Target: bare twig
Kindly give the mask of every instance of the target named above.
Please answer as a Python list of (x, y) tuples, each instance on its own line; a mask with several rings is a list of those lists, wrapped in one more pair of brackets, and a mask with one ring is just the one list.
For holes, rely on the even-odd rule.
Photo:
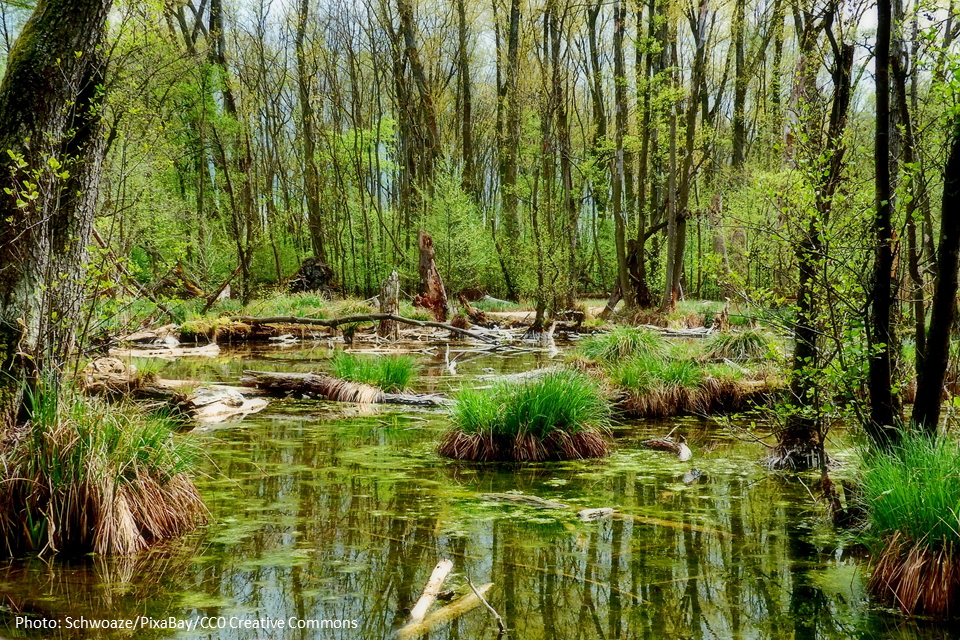
[(488, 609), (495, 619), (499, 628), (500, 636), (498, 639), (506, 633), (506, 629), (501, 617), (491, 605), (486, 600), (473, 584), (469, 577), (465, 579), (472, 590), (480, 600), (484, 606)]

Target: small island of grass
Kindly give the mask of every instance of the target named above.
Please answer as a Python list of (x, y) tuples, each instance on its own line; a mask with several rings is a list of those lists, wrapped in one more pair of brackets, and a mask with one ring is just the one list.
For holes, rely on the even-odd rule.
[(533, 462), (603, 457), (609, 454), (610, 407), (601, 390), (587, 376), (561, 369), (534, 381), (505, 382), (487, 390), (466, 390), (460, 393), (449, 413), (453, 428), (442, 439), (438, 449), (439, 454), (460, 460), (477, 461)]

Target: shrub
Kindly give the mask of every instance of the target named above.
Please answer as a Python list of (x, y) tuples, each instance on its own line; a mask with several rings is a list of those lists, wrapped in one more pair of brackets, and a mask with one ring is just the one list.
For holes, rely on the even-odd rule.
[(360, 355), (339, 351), (332, 357), (332, 365), (333, 373), (337, 378), (376, 386), (387, 392), (398, 392), (405, 389), (414, 375), (415, 367), (413, 358), (408, 356), (378, 356)]
[(666, 354), (668, 345), (659, 334), (644, 328), (616, 327), (609, 332), (590, 336), (581, 341), (580, 350), (588, 358), (607, 361), (621, 360), (632, 357), (642, 357), (657, 358), (662, 357)]
[(573, 459), (604, 456), (610, 451), (606, 438), (610, 425), (610, 408), (602, 392), (588, 377), (571, 371), (559, 370), (550, 373), (534, 381), (501, 383), (492, 389), (461, 392), (449, 413), (453, 428), (444, 438), (438, 448), (440, 453), (457, 459), (487, 461), (501, 460), (530, 461)]
[(56, 387), (45, 383), (31, 399), (32, 412), (25, 427), (7, 429), (3, 438), (5, 445), (1, 458), (5, 470), (0, 487), (0, 531), (7, 551), (12, 554), (39, 549), (76, 553), (88, 552), (130, 554), (162, 539), (176, 537), (205, 521), (207, 511), (189, 475), (197, 453), (188, 441), (173, 438), (171, 419), (154, 415), (146, 416), (124, 407), (84, 398), (71, 390), (57, 392)]

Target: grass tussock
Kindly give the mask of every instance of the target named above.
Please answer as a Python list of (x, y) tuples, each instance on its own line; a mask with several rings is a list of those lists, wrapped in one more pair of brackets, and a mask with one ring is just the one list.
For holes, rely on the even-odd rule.
[(559, 370), (532, 381), (502, 383), (491, 389), (462, 391), (449, 413), (452, 429), (442, 440), (438, 448), (440, 454), (461, 460), (482, 461), (526, 461), (531, 462), (602, 457), (609, 453), (610, 447), (607, 437), (610, 425), (610, 408), (602, 392), (588, 377), (572, 371)]
[(387, 392), (400, 392), (406, 389), (414, 375), (415, 367), (413, 358), (408, 356), (384, 355), (361, 355), (343, 352), (337, 352), (332, 359), (332, 367), (335, 377), (345, 380), (375, 386)]
[(709, 341), (706, 347), (707, 351), (705, 355), (706, 359), (727, 359), (737, 361), (757, 361), (778, 355), (778, 350), (772, 337), (766, 331), (758, 329), (745, 329), (717, 335)]
[(32, 399), (33, 411), (26, 426), (7, 429), (3, 437), (3, 477), (0, 483), (0, 535), (8, 555), (37, 550), (71, 553), (130, 554), (165, 539), (177, 537), (205, 521), (207, 511), (189, 475), (197, 454), (188, 442), (173, 437), (171, 420), (156, 416), (144, 416), (132, 410), (83, 397), (72, 391), (53, 392), (49, 385)]
[(668, 344), (660, 335), (650, 330), (642, 328), (634, 328), (618, 326), (606, 333), (592, 335), (583, 339), (579, 347), (582, 354), (589, 359), (606, 361), (610, 362), (630, 358), (657, 358), (662, 357), (667, 353)]
[(685, 413), (692, 414), (726, 413), (735, 412), (768, 401), (777, 389), (764, 380), (751, 380), (745, 371), (728, 365), (704, 365), (692, 360), (669, 360), (649, 358), (636, 358), (617, 364), (608, 370), (608, 376), (620, 393), (618, 407), (629, 415), (639, 417), (666, 417)]
[(869, 583), (870, 590), (882, 600), (908, 614), (923, 614), (941, 617), (957, 616), (955, 601), (960, 597), (960, 486), (960, 446), (952, 439), (941, 436), (933, 440), (916, 432), (905, 432), (896, 450), (866, 454), (861, 482), (868, 522), (864, 532), (865, 542), (872, 552), (875, 564)]

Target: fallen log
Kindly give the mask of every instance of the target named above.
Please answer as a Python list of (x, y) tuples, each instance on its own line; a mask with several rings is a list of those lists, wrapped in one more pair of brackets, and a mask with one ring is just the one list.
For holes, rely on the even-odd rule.
[(292, 392), (301, 393), (312, 393), (332, 401), (356, 403), (379, 403), (421, 406), (435, 406), (449, 404), (450, 399), (437, 395), (402, 393), (387, 393), (376, 387), (349, 381), (321, 374), (307, 373), (289, 373), (245, 371), (242, 380), (243, 385), (271, 392), (285, 395)]
[(411, 612), (409, 617), (408, 626), (422, 621), (430, 607), (435, 601), (440, 589), (453, 567), (453, 562), (448, 559), (441, 559), (435, 567), (423, 592)]
[(467, 595), (452, 603), (433, 612), (421, 622), (405, 626), (397, 632), (397, 637), (404, 640), (420, 638), (442, 626), (482, 605), (481, 599), (493, 587), (493, 583), (488, 583), (479, 587), (472, 593)]
[(370, 313), (372, 314), (355, 315), (338, 318), (327, 319), (309, 318), (290, 316), (260, 317), (241, 316), (231, 317), (229, 321), (251, 324), (289, 324), (309, 326), (321, 326), (329, 328), (336, 328), (342, 325), (353, 324), (366, 321), (375, 322), (390, 320), (404, 324), (422, 327), (433, 327), (442, 329), (489, 344), (500, 344), (498, 338), (468, 330), (462, 329), (445, 323), (411, 319), (392, 314), (382, 313)]
[(570, 507), (569, 505), (545, 499), (532, 495), (513, 493), (483, 493), (478, 496), (484, 499), (512, 504), (516, 504), (548, 509), (565, 509)]
[(671, 452), (677, 455), (679, 461), (688, 461), (692, 456), (692, 452), (682, 437), (678, 442), (667, 438), (657, 438), (646, 440), (641, 442), (641, 446), (651, 449)]
[(209, 344), (205, 346), (197, 347), (145, 348), (113, 348), (109, 349), (108, 354), (115, 357), (136, 357), (147, 358), (152, 357), (168, 359), (191, 356), (215, 356), (219, 354), (220, 350), (218, 344)]

